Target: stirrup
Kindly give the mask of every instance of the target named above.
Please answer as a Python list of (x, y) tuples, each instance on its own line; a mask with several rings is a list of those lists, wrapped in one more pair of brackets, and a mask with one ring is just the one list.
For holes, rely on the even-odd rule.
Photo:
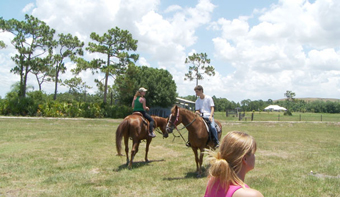
[(187, 148), (188, 147), (191, 147), (191, 145), (189, 141), (186, 143)]

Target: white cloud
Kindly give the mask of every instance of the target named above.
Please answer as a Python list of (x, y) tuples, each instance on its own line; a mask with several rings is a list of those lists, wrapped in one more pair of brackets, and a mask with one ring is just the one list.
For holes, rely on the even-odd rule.
[[(265, 95), (274, 95), (273, 91), (282, 93), (286, 90), (292, 90), (297, 93), (297, 96), (315, 96), (318, 91), (310, 91), (317, 86), (323, 89), (317, 88), (319, 93), (328, 90), (339, 90), (339, 75), (334, 75), (334, 71), (339, 72), (340, 68), (339, 52), (328, 46), (339, 46), (339, 37), (335, 38), (334, 34), (338, 34), (339, 26), (334, 24), (340, 24), (339, 13), (332, 7), (339, 7), (340, 3), (330, 0), (320, 0), (312, 4), (304, 0), (291, 0), (287, 1), (279, 1), (279, 4), (272, 6), (269, 10), (265, 10), (259, 18), (260, 23), (249, 28), (247, 21), (243, 21), (220, 19), (214, 25), (214, 30), (221, 30), (221, 37), (214, 38), (215, 54), (219, 58), (228, 62), (236, 68), (235, 72), (225, 84), (233, 87), (230, 83), (235, 85), (235, 87), (242, 87), (242, 90), (233, 90), (244, 93), (243, 98), (247, 98), (248, 91), (250, 98), (256, 98), (256, 91), (261, 90), (262, 97), (259, 94), (258, 98), (265, 98)], [(329, 95), (333, 97), (338, 94), (330, 93)], [(327, 16), (320, 17), (323, 13), (327, 13)], [(328, 21), (332, 21), (332, 25), (327, 25)], [(277, 99), (283, 96), (278, 94)], [(267, 98), (275, 99), (272, 96)]]
[(178, 5), (172, 5), (168, 7), (164, 12), (165, 13), (175, 12), (178, 11), (182, 10), (182, 7)]
[(333, 48), (329, 48), (320, 51), (316, 50), (311, 50), (308, 54), (308, 58), (306, 66), (309, 68), (324, 71), (334, 71), (339, 70), (340, 66), (340, 51), (338, 52), (336, 52)]
[(150, 63), (148, 63), (148, 61), (143, 57), (139, 57), (138, 64), (138, 65), (150, 67)]
[(33, 6), (34, 8), (34, 3), (30, 3), (26, 5), (22, 10), (23, 13), (27, 13), (32, 10)]

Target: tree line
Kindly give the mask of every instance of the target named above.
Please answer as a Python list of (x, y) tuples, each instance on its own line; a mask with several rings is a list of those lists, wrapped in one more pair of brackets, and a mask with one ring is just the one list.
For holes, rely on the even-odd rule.
[[(55, 30), (51, 28), (44, 22), (33, 16), (25, 15), (25, 21), (19, 21), (15, 19), (5, 20), (0, 17), (0, 30), (12, 33), (14, 37), (11, 43), (18, 52), (11, 58), (16, 65), (9, 71), (19, 76), (19, 81), (11, 91), (7, 94), (5, 99), (1, 99), (1, 114), (23, 115), (46, 111), (42, 109), (42, 103), (73, 102), (90, 102), (91, 98), (94, 97), (99, 106), (104, 109), (106, 105), (113, 105), (111, 104), (130, 106), (133, 96), (138, 88), (142, 86), (150, 90), (146, 96), (149, 106), (169, 106), (176, 101), (176, 85), (170, 73), (163, 69), (157, 69), (144, 66), (138, 66), (135, 64), (139, 57), (139, 55), (133, 52), (137, 50), (137, 42), (127, 30), (123, 30), (118, 27), (112, 28), (102, 35), (92, 32), (90, 35), (91, 40), (86, 47), (83, 41), (79, 40), (77, 36), (62, 33), (57, 35)], [(91, 96), (86, 92), (91, 88), (78, 76), (81, 72), (89, 69), (94, 75), (105, 76), (101, 79), (94, 79), (98, 90), (95, 94)], [(27, 82), (28, 75), (34, 75), (41, 93), (36, 93), (35, 91), (27, 92), (30, 88)], [(67, 61), (73, 62), (77, 68), (69, 70), (73, 73), (73, 78), (62, 81), (61, 76), (68, 70)], [(43, 93), (43, 84), (49, 82), (54, 82), (54, 92), (53, 96)], [(68, 86), (69, 90), (67, 94), (68, 99), (63, 98), (58, 100), (57, 96), (63, 96), (63, 93), (58, 93), (58, 85)], [(104, 57), (87, 60), (83, 56), (85, 50), (91, 53), (97, 53)], [(1, 49), (7, 46), (1, 41)], [(109, 84), (111, 78), (115, 83)], [(102, 102), (97, 100), (102, 97)], [(108, 97), (110, 101), (108, 104)]]
[[(340, 101), (324, 101), (320, 100), (310, 101), (306, 101), (302, 99), (281, 100), (273, 101), (271, 98), (266, 101), (260, 100), (253, 100), (247, 99), (240, 101), (242, 102), (237, 102), (231, 101), (225, 98), (217, 98), (216, 96), (212, 96), (215, 106), (215, 111), (221, 112), (225, 112), (227, 110), (233, 110), (238, 108), (242, 111), (263, 111), (267, 106), (272, 105), (278, 105), (284, 107), (292, 112), (300, 112), (323, 113), (340, 113)], [(189, 100), (195, 101), (197, 96), (190, 95), (182, 98)]]

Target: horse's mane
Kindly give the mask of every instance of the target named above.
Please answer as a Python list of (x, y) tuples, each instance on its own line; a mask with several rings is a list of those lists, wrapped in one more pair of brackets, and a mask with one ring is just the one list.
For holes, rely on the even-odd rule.
[(195, 114), (195, 113), (185, 108), (180, 107), (176, 105), (173, 107), (172, 106), (171, 112), (174, 113), (175, 111), (176, 106), (182, 110), (188, 113)]

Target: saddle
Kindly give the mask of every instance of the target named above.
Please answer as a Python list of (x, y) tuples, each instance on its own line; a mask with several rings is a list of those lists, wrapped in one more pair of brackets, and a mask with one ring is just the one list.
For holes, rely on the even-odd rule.
[[(208, 144), (213, 138), (211, 130), (212, 130), (211, 121), (210, 122), (209, 118), (203, 118), (205, 125), (206, 125), (209, 136), (207, 143)], [(218, 136), (218, 132), (219, 134), (221, 132), (221, 128), (217, 125), (219, 124), (215, 124), (215, 128), (217, 132), (217, 137)]]
[[(207, 130), (210, 134), (211, 128), (211, 120), (210, 122), (209, 118), (203, 118), (205, 124), (207, 128)], [(215, 128), (218, 134), (219, 133), (221, 132), (221, 129), (218, 124), (215, 123)]]
[(140, 112), (133, 112), (132, 115), (137, 115), (141, 116), (143, 123), (148, 126), (148, 120), (144, 118), (143, 114)]

